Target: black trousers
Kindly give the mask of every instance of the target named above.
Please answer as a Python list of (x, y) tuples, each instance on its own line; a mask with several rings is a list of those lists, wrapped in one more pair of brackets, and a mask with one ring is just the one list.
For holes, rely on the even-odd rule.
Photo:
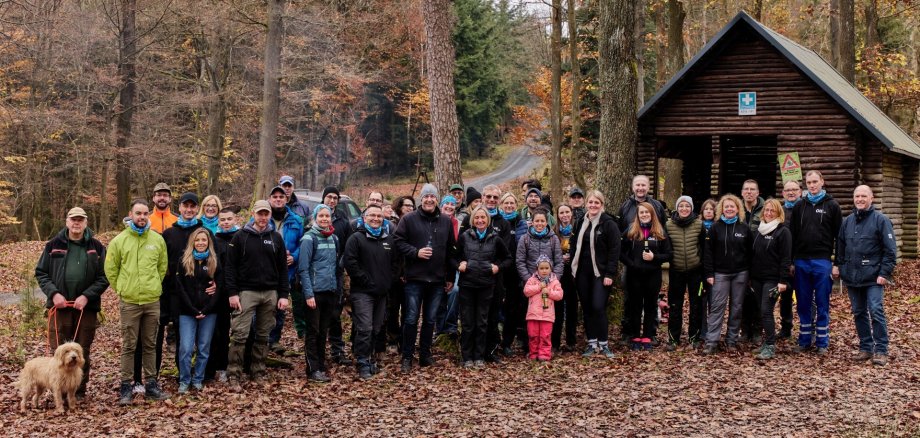
[(603, 277), (595, 277), (590, 267), (584, 270), (579, 268), (580, 275), (575, 278), (576, 282), (580, 303), (581, 301), (584, 317), (585, 337), (589, 340), (595, 340), (599, 342), (607, 342), (609, 325), (606, 310), (611, 288), (603, 286)]
[(657, 333), (657, 319), (658, 297), (662, 282), (660, 270), (643, 270), (627, 269), (626, 273), (627, 291), (627, 304), (626, 313), (627, 326), (624, 331), (632, 338), (639, 337), (640, 329), (639, 325), (642, 321), (642, 338), (656, 339)]
[(369, 366), (372, 361), (371, 356), (377, 344), (376, 340), (384, 337), (383, 330), (386, 317), (387, 303), (387, 298), (385, 294), (378, 295), (363, 293), (353, 293), (350, 298), (352, 304), (353, 330), (353, 353), (357, 361), (358, 366)]
[(779, 302), (780, 306), (781, 326), (781, 330), (786, 333), (791, 333), (793, 322), (793, 297), (794, 289), (790, 286), (785, 291), (781, 293)]
[(750, 341), (761, 333), (762, 329), (760, 305), (760, 294), (750, 287), (745, 292), (744, 300), (742, 308), (742, 314), (741, 333), (743, 338)]
[(463, 287), (459, 289), (459, 305), (461, 324), (461, 335), (460, 340), (462, 361), (469, 361), (484, 360), (487, 349), (487, 334), (490, 310), (493, 301), (494, 287), (477, 288)]
[(325, 350), (333, 313), (335, 312), (337, 295), (334, 291), (315, 293), (316, 307), (312, 309), (307, 306), (305, 310), (305, 353), (308, 373), (327, 370), (325, 362)]
[[(496, 283), (493, 289), (492, 298), (490, 301), (487, 320), (486, 347), (486, 355), (490, 356), (501, 343), (501, 334), (498, 328), (501, 310), (503, 307), (505, 299), (505, 289), (502, 279), (503, 273), (501, 271), (496, 278)], [(461, 322), (463, 317), (463, 309), (461, 305)]]
[(228, 360), (230, 337), (230, 311), (228, 297), (222, 297), (218, 300), (216, 313), (217, 317), (208, 360), (205, 373), (205, 379), (209, 380), (214, 378), (216, 371), (221, 370), (226, 370), (228, 365)]
[(706, 295), (702, 293), (702, 269), (697, 269), (683, 272), (672, 269), (669, 273), (669, 280), (668, 297), (669, 311), (668, 322), (669, 342), (679, 344), (681, 338), (683, 326), (683, 313), (684, 297), (686, 292), (689, 299), (688, 320), (688, 340), (692, 342), (702, 340), (702, 325), (705, 318), (704, 300)]
[[(344, 341), (341, 316), (344, 309), (344, 302), (345, 290), (340, 288), (336, 294), (335, 307), (331, 317), (330, 325), (328, 335), (331, 353), (332, 357), (344, 357), (345, 353), (345, 345)], [(342, 278), (339, 278), (338, 284), (343, 284)]]
[(392, 283), (388, 293), (386, 321), (387, 344), (401, 346), (402, 330), (402, 323), (403, 323), (401, 310), (404, 299), (404, 283), (398, 279)]
[(555, 320), (553, 327), (551, 338), (553, 348), (558, 349), (561, 345), (563, 329), (565, 329), (566, 343), (569, 347), (574, 347), (576, 343), (576, 336), (578, 321), (578, 296), (574, 281), (571, 275), (571, 272), (567, 267), (561, 279), (561, 285), (564, 293), (563, 299), (555, 302)]
[(761, 303), (758, 307), (761, 311), (761, 324), (763, 328), (764, 340), (764, 345), (774, 345), (776, 338), (774, 310), (776, 299), (770, 298), (770, 290), (777, 287), (777, 281), (752, 279), (751, 283), (757, 299)]
[(517, 279), (517, 275), (511, 274), (507, 275), (514, 275), (514, 281), (506, 281), (506, 289), (505, 300), (503, 308), (505, 318), (502, 339), (502, 346), (506, 348), (512, 347), (515, 337), (523, 341), (525, 353), (528, 348), (528, 337), (526, 333), (525, 321), (528, 302), (527, 298), (523, 294), (523, 289)]

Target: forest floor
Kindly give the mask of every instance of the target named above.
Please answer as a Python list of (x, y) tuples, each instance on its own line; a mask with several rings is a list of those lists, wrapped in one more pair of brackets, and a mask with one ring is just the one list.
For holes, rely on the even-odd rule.
[[(390, 354), (381, 374), (366, 382), (358, 381), (353, 367), (331, 367), (332, 384), (319, 385), (306, 382), (303, 356), (287, 357), (293, 367), (272, 369), (268, 381), (246, 387), (242, 393), (232, 393), (221, 383), (208, 384), (203, 392), (173, 397), (165, 402), (145, 402), (136, 397), (133, 407), (116, 406), (120, 341), (116, 295), (110, 291), (104, 294), (102, 322), (93, 347), (93, 371), (88, 395), (76, 411), (59, 418), (48, 408), (20, 414), (13, 383), (24, 360), (47, 353), (43, 310), (32, 301), (0, 308), (0, 429), (10, 436), (176, 436), (199, 435), (262, 436), (304, 436), (308, 434), (356, 436), (786, 436), (920, 436), (920, 263), (908, 260), (897, 267), (897, 286), (885, 294), (891, 342), (891, 360), (887, 368), (848, 361), (857, 344), (847, 298), (837, 292), (832, 298), (832, 347), (827, 357), (792, 353), (792, 343), (780, 342), (776, 359), (766, 363), (755, 361), (749, 352), (704, 357), (684, 347), (676, 351), (629, 352), (619, 348), (615, 360), (587, 359), (567, 352), (546, 363), (535, 363), (518, 356), (478, 371), (461, 369), (454, 354), (436, 351), (437, 365), (405, 375), (398, 373), (398, 357)], [(42, 245), (40, 241), (0, 245), (0, 292), (24, 288), (22, 273), (32, 266)], [(283, 342), (288, 348), (303, 351), (287, 325)], [(171, 394), (177, 390), (176, 378), (164, 376), (160, 380)]]

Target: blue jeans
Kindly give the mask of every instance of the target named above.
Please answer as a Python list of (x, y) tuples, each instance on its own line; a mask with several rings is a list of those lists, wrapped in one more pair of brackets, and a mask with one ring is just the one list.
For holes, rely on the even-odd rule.
[[(403, 359), (413, 359), (415, 351), (416, 337), (420, 335), (419, 346), (419, 357), (430, 357), (437, 311), (444, 291), (444, 283), (434, 283), (411, 281), (405, 285), (404, 318), (402, 334)], [(421, 331), (418, 331), (418, 322), (421, 314), (422, 318)]]
[[(800, 321), (799, 345), (803, 347), (810, 347), (813, 339), (813, 334), (817, 334), (815, 344), (817, 348), (827, 348), (829, 344), (829, 303), (832, 286), (831, 274), (832, 270), (832, 264), (830, 260), (822, 259), (796, 259), (794, 263), (795, 269), (795, 291), (797, 302), (797, 311)], [(817, 307), (815, 321), (812, 320), (812, 305), (813, 301)]]
[(459, 307), (458, 303), (459, 291), (458, 283), (459, 277), (459, 271), (455, 276), (453, 287), (448, 293), (445, 299), (442, 300), (439, 306), (437, 321), (437, 334), (456, 334), (458, 331), (458, 323), (459, 317), (458, 313)]
[[(204, 373), (209, 357), (211, 341), (217, 318), (217, 314), (210, 314), (201, 319), (197, 319), (193, 316), (179, 315), (179, 345), (178, 349), (179, 367), (179, 384), (201, 384), (204, 378)], [(191, 357), (197, 346), (197, 353), (193, 374), (191, 367)]]
[(860, 351), (879, 354), (888, 355), (888, 339), (887, 324), (883, 306), (883, 286), (878, 285), (863, 287), (847, 287), (857, 332), (860, 341), (859, 346)]

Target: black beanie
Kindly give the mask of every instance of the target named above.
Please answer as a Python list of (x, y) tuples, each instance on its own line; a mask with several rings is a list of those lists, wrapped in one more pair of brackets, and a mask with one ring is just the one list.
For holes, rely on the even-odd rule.
[(481, 193), (471, 186), (467, 188), (465, 200), (465, 205), (470, 205), (474, 201), (482, 198)]
[(324, 189), (322, 194), (321, 199), (325, 199), (325, 198), (329, 193), (333, 193), (337, 195), (337, 196), (341, 196), (338, 188), (334, 186), (329, 186)]

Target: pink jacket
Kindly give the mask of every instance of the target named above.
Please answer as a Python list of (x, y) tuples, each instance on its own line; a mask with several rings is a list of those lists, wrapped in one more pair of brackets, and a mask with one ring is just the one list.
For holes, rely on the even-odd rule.
[(527, 282), (524, 287), (524, 295), (529, 298), (528, 310), (526, 316), (526, 320), (534, 320), (539, 321), (554, 322), (555, 318), (554, 302), (563, 299), (563, 291), (560, 283), (554, 274), (548, 285), (548, 308), (543, 309), (543, 300), (541, 296), (542, 288), (542, 283), (535, 274)]

